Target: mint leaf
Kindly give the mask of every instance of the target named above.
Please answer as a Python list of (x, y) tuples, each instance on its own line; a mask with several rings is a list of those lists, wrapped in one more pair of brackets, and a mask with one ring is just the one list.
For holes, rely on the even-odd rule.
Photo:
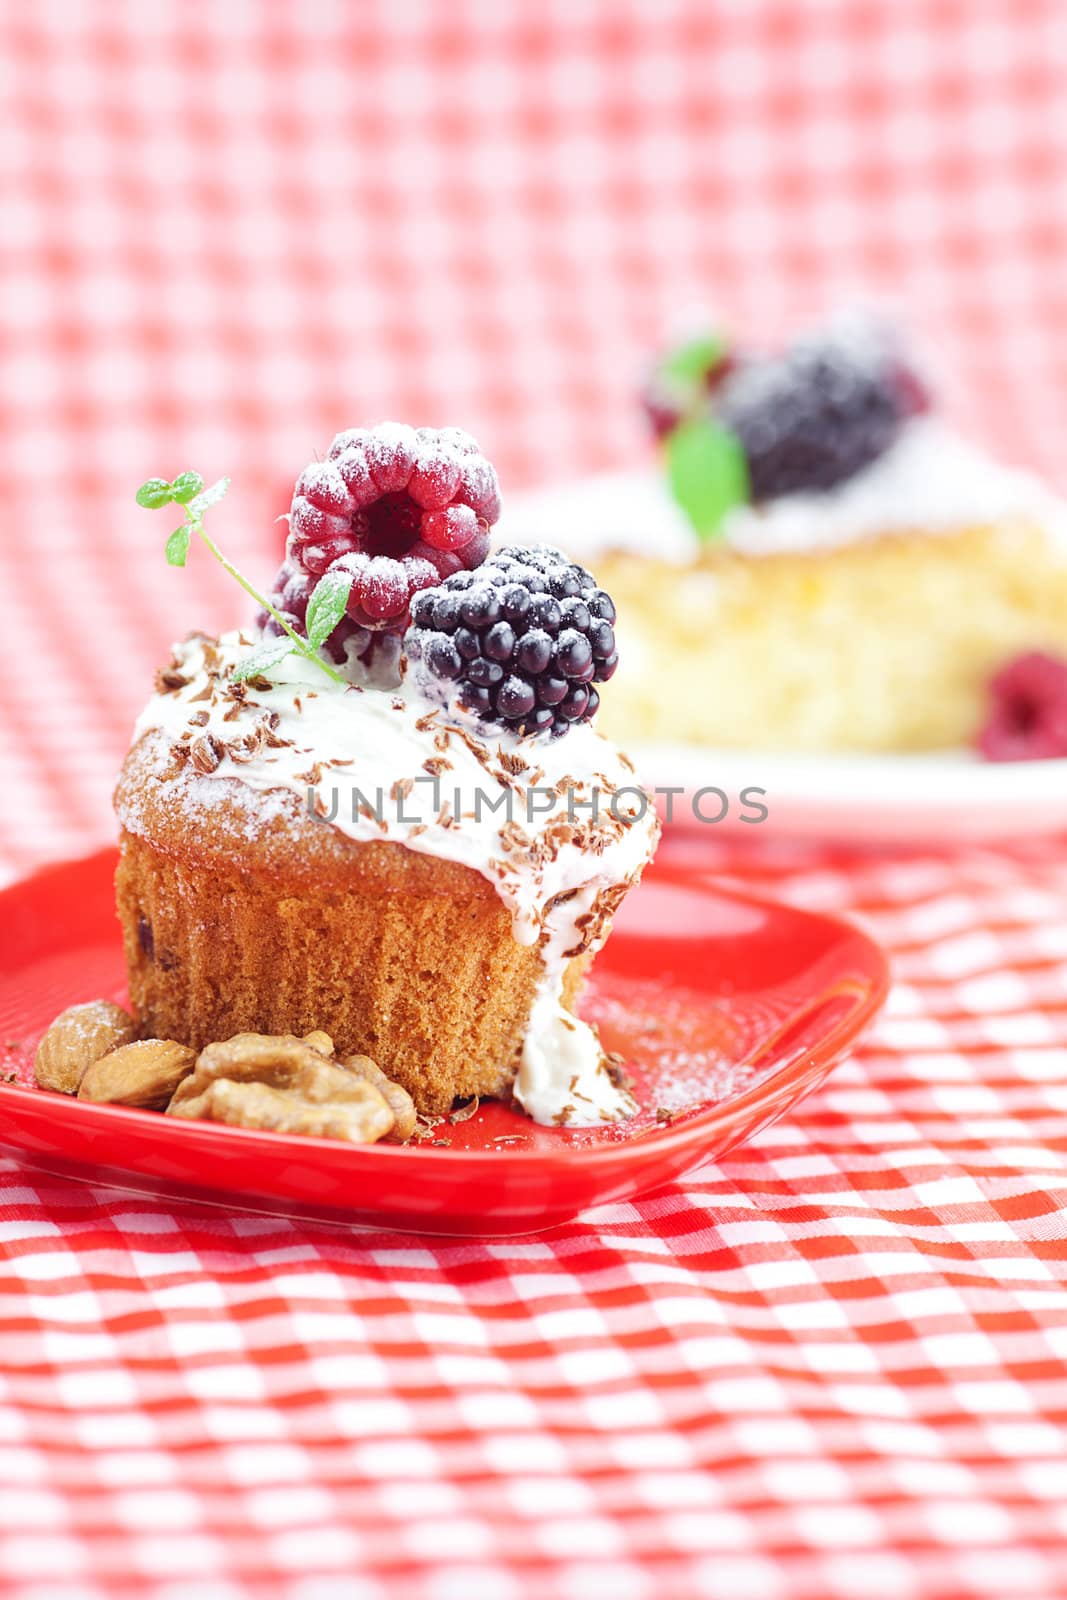
[(715, 533), (727, 512), (749, 499), (749, 478), (746, 458), (737, 437), (707, 416), (683, 420), (666, 439), (666, 460), (669, 483), (674, 497), (686, 513), (697, 535), (703, 539)]
[(329, 572), (320, 579), (309, 600), (306, 616), (306, 626), (309, 645), (316, 650), (324, 643), (344, 615), (353, 581), (353, 575), (345, 572)]
[(187, 471), (177, 476), (170, 485), (171, 497), (177, 504), (186, 505), (204, 488), (204, 480), (199, 474), (193, 471)]
[[(261, 595), (226, 556), (204, 526), (204, 513), (224, 497), (231, 484), (227, 476), (206, 487), (200, 474), (189, 469), (170, 482), (158, 477), (145, 481), (136, 492), (137, 503), (148, 509), (156, 509), (174, 501), (185, 508), (186, 520), (169, 535), (165, 549), (167, 563), (184, 568), (193, 536), (201, 540), (212, 557), (275, 622), (286, 626), (270, 600)], [(267, 673), (294, 650), (313, 663), (323, 674), (343, 689), (347, 680), (317, 651), (344, 614), (352, 579), (336, 574), (316, 587), (311, 621), (316, 631), (313, 644), (289, 635), (265, 640), (237, 665), (234, 675), (238, 682)]]
[(697, 337), (668, 352), (660, 364), (660, 372), (664, 379), (682, 384), (695, 384), (701, 382), (706, 376), (722, 359), (727, 352), (726, 340), (714, 335)]
[(175, 529), (168, 539), (165, 549), (166, 559), (169, 564), (176, 567), (185, 567), (192, 531), (189, 523), (184, 523)]
[(229, 477), (225, 477), (218, 480), (212, 485), (198, 493), (188, 504), (189, 514), (194, 517), (200, 517), (204, 511), (222, 499), (228, 490), (231, 481)]
[(154, 478), (148, 480), (139, 487), (136, 493), (136, 501), (138, 505), (146, 509), (157, 509), (169, 503), (172, 498), (171, 486), (167, 481), (160, 478)]
[(233, 672), (234, 681), (243, 681), (251, 677), (269, 674), (270, 670), (295, 649), (294, 642), (286, 635), (268, 639), (256, 647), (237, 664)]

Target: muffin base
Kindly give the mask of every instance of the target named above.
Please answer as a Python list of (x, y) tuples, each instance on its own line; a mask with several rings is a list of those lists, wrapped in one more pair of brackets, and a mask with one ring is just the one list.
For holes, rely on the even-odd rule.
[[(137, 823), (123, 828), (116, 891), (128, 967), (130, 1000), (145, 1033), (200, 1047), (243, 1031), (302, 1034), (321, 1028), (333, 1037), (338, 1053), (363, 1052), (406, 1088), (423, 1114), (447, 1113), (456, 1097), (508, 1094), (544, 965), (538, 946), (519, 946), (512, 934), (511, 916), (492, 884), (471, 869), (387, 843), (357, 842), (301, 813), (298, 802), (249, 830), (248, 805), (260, 798), (233, 780), (215, 780), (211, 807), (190, 819), (187, 797), (171, 773), (162, 777), (142, 746), (129, 756), (116, 796), (120, 815)], [(564, 1004), (573, 1008), (589, 956), (572, 959), (564, 980)]]

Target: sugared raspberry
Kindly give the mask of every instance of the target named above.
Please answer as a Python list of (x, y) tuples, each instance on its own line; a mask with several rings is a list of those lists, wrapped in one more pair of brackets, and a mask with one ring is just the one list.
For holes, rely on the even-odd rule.
[(1067, 756), (1067, 661), (1041, 652), (1031, 652), (1014, 659), (996, 674), (989, 685), (991, 705), (989, 717), (977, 740), (978, 749), (989, 761), (1040, 760)]
[(457, 428), (417, 429), (386, 422), (372, 429), (351, 429), (336, 436), (324, 461), (311, 464), (298, 481), (292, 502), (287, 562), (315, 580), (338, 566), (354, 577), (347, 614), (355, 625), (371, 631), (401, 632), (406, 627), (412, 594), (461, 570), (477, 567), (488, 551), (489, 531), (500, 511), (496, 474), (471, 437)]
[(449, 702), (483, 721), (521, 734), (541, 732), (565, 733), (574, 722), (591, 720), (600, 703), (595, 684), (609, 680), (618, 664), (614, 633), (615, 606), (608, 595), (597, 587), (590, 573), (550, 547), (512, 547), (498, 552), (476, 572), (462, 572), (416, 595), (404, 647), (420, 687), (431, 696)]
[(749, 361), (727, 378), (713, 401), (715, 418), (738, 437), (747, 461), (752, 499), (758, 503), (786, 494), (808, 490), (825, 491), (850, 478), (884, 454), (894, 442), (905, 420), (930, 404), (922, 381), (903, 362), (892, 338), (878, 325), (852, 316), (828, 332), (804, 338), (780, 356)]

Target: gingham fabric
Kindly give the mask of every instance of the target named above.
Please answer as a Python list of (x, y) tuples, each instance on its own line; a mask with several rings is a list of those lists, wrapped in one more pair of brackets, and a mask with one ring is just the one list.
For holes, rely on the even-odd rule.
[[(263, 580), (275, 562), (289, 482), (339, 426), (388, 414), (471, 427), (513, 487), (630, 461), (644, 447), (631, 393), (644, 353), (682, 309), (703, 302), (746, 335), (773, 335), (856, 290), (904, 303), (917, 330), (937, 333), (953, 410), (980, 435), (1067, 483), (1061, 440), (1067, 381), (1067, 14), (1059, 0), (646, 0), (362, 4), (0, 0), (0, 616), (0, 870), (7, 875), (109, 838), (108, 786), (151, 672), (174, 632), (234, 620), (234, 592), (197, 552), (184, 574), (161, 561), (169, 521), (132, 505), (140, 479), (190, 466), (235, 481), (214, 525), (227, 550)], [(599, 1212), (543, 1238), (479, 1244), (354, 1235), (79, 1188), (0, 1162), (0, 1584), (17, 1600), (244, 1599), (343, 1600), (814, 1600), (1056, 1597), (1067, 1593), (1066, 854), (1064, 843), (844, 859), (819, 849), (672, 839), (667, 850), (799, 905), (859, 913), (891, 950), (898, 980), (887, 1015), (857, 1057), (788, 1119), (682, 1188)]]

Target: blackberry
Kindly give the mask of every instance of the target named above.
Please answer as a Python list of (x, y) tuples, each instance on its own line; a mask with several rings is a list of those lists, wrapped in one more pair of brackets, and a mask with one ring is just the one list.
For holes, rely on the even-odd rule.
[(507, 548), (487, 560), (477, 571), (457, 573), (435, 587), (421, 590), (412, 600), (412, 623), (403, 642), (420, 688), (435, 698), (447, 700), (481, 720), (519, 734), (540, 733), (564, 734), (575, 722), (590, 721), (599, 707), (597, 684), (609, 680), (618, 663), (613, 625), (616, 608), (606, 592), (598, 588), (591, 574), (554, 548), (541, 546)]
[(471, 436), (456, 428), (428, 429), (385, 422), (374, 428), (349, 430), (335, 436), (325, 461), (311, 463), (298, 481), (291, 505), (287, 564), (315, 579), (337, 567), (354, 577), (347, 615), (356, 626), (373, 632), (404, 632), (412, 594), (457, 572), (477, 566), (487, 554), (491, 526), (500, 514), (496, 473)]
[(880, 329), (860, 326), (802, 340), (781, 356), (752, 360), (729, 376), (713, 402), (716, 418), (737, 436), (747, 460), (752, 498), (757, 503), (794, 492), (829, 489), (851, 477), (883, 455), (893, 443), (907, 417), (928, 404), (921, 384), (899, 361)]

